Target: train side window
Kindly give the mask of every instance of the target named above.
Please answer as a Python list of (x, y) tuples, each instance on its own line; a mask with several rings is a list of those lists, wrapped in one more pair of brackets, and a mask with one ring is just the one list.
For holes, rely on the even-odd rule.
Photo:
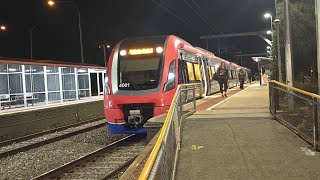
[(229, 77), (231, 79), (233, 79), (232, 75), (231, 70), (228, 71)]
[(201, 79), (200, 69), (199, 64), (194, 64), (195, 74), (195, 79), (198, 81), (202, 80)]
[(210, 67), (211, 69), (212, 74), (216, 73), (216, 71), (215, 67)]
[(193, 64), (191, 62), (187, 62), (188, 76), (189, 74), (189, 81), (195, 81), (195, 77), (194, 73)]

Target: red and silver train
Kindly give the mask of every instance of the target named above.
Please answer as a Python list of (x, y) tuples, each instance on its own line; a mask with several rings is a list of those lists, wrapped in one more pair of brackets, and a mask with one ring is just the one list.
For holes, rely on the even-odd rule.
[(179, 84), (196, 83), (202, 83), (204, 91), (203, 96), (209, 95), (219, 91), (219, 86), (217, 81), (213, 80), (212, 76), (216, 71), (221, 62), (224, 62), (229, 70), (230, 88), (238, 85), (237, 75), (240, 68), (244, 69), (248, 73), (250, 70), (222, 59), (203, 49), (194, 47), (183, 39), (173, 35), (168, 36), (156, 36), (148, 37), (128, 38), (123, 40), (116, 45), (112, 51), (108, 62), (107, 75), (105, 79), (105, 86), (104, 109), (107, 122), (111, 133), (116, 134), (147, 133), (143, 126), (151, 117), (165, 113), (169, 108), (174, 95)]

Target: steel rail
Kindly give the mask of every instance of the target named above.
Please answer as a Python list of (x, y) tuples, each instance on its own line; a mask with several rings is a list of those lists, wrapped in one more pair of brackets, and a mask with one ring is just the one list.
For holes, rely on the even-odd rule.
[(195, 83), (191, 84), (179, 84), (176, 92), (174, 96), (165, 120), (162, 128), (161, 129), (159, 136), (156, 143), (153, 148), (151, 153), (141, 173), (139, 177), (140, 180), (144, 180), (148, 179), (150, 173), (155, 162), (156, 158), (158, 154), (166, 132), (169, 125), (169, 122), (171, 119), (172, 114), (177, 100), (177, 98), (180, 92), (181, 88), (191, 86), (197, 87), (196, 86), (200, 84)]
[(106, 180), (110, 178), (123, 169), (131, 164), (137, 157), (136, 155), (135, 157), (131, 159), (125, 163), (118, 167), (114, 170), (102, 178), (100, 179), (102, 180)]
[(271, 80), (270, 83), (274, 83), (286, 88), (287, 88), (300, 93), (305, 95), (310, 96), (314, 98), (320, 99), (320, 96), (316, 94), (305, 91), (291, 86), (285, 84), (274, 80)]
[(31, 180), (50, 179), (54, 178), (70, 170), (79, 165), (87, 162), (101, 155), (122, 143), (126, 140), (128, 140), (135, 137), (136, 135), (132, 134), (134, 135), (130, 135), (112, 143), (93, 152), (89, 154), (79, 158), (75, 160), (61, 166), (51, 170), (45, 173), (31, 179)]
[(98, 118), (92, 119), (85, 121), (80, 122), (56, 128), (44, 131), (32, 134), (8, 140), (0, 142), (0, 147), (6, 146), (11, 144), (20, 142), (28, 140), (34, 138), (38, 137), (52, 133), (68, 129), (69, 128), (75, 127), (89, 123), (97, 121), (104, 119), (104, 117), (100, 117)]
[(75, 135), (90, 131), (91, 130), (96, 129), (102, 127), (106, 125), (106, 122), (103, 122), (89, 127), (73, 131), (69, 133), (63, 134), (50, 138), (40, 141), (23, 146), (16, 148), (0, 153), (0, 158), (1, 158), (16, 154), (20, 152), (22, 152), (35, 148), (51, 143), (62, 139), (68, 138)]

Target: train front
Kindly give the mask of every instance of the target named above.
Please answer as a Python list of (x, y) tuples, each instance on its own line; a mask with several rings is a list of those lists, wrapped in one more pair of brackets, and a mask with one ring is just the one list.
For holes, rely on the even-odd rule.
[(163, 68), (166, 66), (164, 53), (167, 37), (147, 37), (142, 38), (136, 38), (126, 39), (117, 44), (110, 56), (108, 64), (108, 75), (105, 80), (106, 82), (105, 99), (104, 104), (105, 114), (111, 134), (118, 134), (147, 133), (143, 126), (147, 120), (154, 116), (162, 114), (169, 108), (171, 101), (167, 99), (172, 97), (175, 91), (167, 91), (173, 89), (175, 81), (170, 80), (168, 74), (171, 70), (175, 75), (175, 68)]

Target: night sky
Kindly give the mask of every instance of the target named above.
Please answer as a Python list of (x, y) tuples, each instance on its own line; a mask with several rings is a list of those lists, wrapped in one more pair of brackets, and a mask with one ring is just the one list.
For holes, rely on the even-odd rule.
[[(113, 45), (124, 38), (133, 36), (156, 35), (174, 34), (186, 40), (195, 46), (201, 46), (205, 48), (205, 42), (200, 40), (200, 35), (259, 31), (270, 30), (270, 19), (264, 19), (263, 14), (270, 11), (274, 17), (274, 1), (270, 0), (135, 0), (107, 0), (77, 0), (81, 13), (85, 62), (92, 64), (103, 64), (103, 51), (97, 46), (104, 43)], [(80, 52), (77, 10), (72, 3), (56, 3), (55, 7), (49, 7), (46, 0), (1, 0), (0, 11), (0, 23), (7, 26), (6, 32), (0, 32), (0, 57), (30, 58), (29, 29), (36, 26), (33, 32), (33, 53), (34, 59), (46, 59), (70, 62), (80, 62)], [(242, 38), (221, 39), (222, 54), (219, 55), (237, 63), (237, 59), (231, 59), (230, 52), (255, 53), (266, 52), (266, 43), (258, 37), (240, 37)], [(209, 50), (218, 55), (217, 40), (209, 40)], [(250, 66), (251, 59), (243, 59), (244, 65)]]

